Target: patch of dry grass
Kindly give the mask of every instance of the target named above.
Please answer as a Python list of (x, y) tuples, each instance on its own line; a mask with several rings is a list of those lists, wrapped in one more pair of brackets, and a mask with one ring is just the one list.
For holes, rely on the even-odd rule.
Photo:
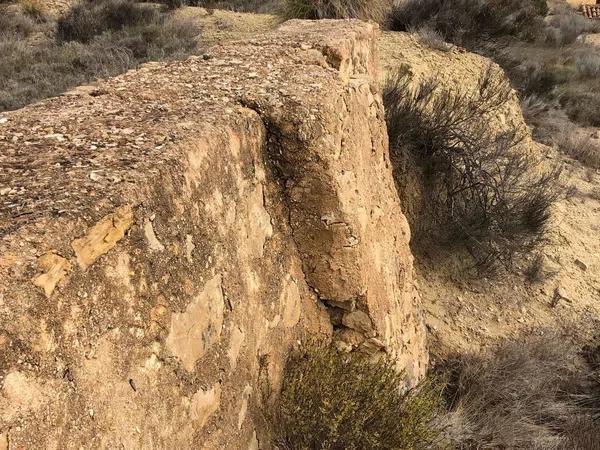
[(564, 128), (555, 134), (555, 143), (562, 152), (578, 160), (585, 165), (595, 169), (600, 168), (600, 141), (592, 138), (584, 133), (575, 131), (571, 128)]
[(201, 31), (197, 25), (189, 20), (177, 19), (153, 7), (122, 0), (101, 0), (93, 3), (88, 0), (74, 6), (59, 22), (57, 35), (51, 23), (35, 21), (28, 13), (15, 9), (0, 11), (0, 87), (0, 111), (16, 109), (45, 97), (56, 95), (70, 88), (98, 78), (110, 77), (135, 67), (146, 61), (183, 57), (195, 51)]
[(449, 380), (445, 393), (450, 410), (448, 431), (452, 442), (456, 448), (502, 448), (536, 450), (595, 450), (600, 439), (600, 430), (595, 422), (600, 411), (599, 382), (597, 369), (580, 358), (577, 349), (562, 337), (547, 333), (543, 336), (529, 336), (519, 340), (505, 342), (486, 355), (465, 355), (452, 358), (445, 363), (444, 369)]
[(284, 17), (290, 19), (294, 18), (305, 19), (340, 19), (355, 18), (365, 20), (370, 20), (381, 23), (385, 20), (391, 6), (389, 0), (286, 0), (283, 11)]

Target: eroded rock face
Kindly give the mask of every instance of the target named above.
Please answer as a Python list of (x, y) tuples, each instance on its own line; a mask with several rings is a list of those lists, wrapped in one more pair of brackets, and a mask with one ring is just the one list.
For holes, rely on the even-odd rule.
[(224, 314), (224, 301), (222, 287), (221, 276), (219, 275), (209, 281), (201, 292), (188, 306), (185, 312), (172, 314), (171, 323), (166, 342), (167, 349), (180, 360), (185, 368), (190, 372), (194, 370), (196, 362), (220, 339), (223, 326)]
[(423, 331), (408, 245), (409, 232), (393, 186), (381, 99), (377, 86), (377, 26), (353, 21), (289, 22), (276, 32), (247, 43), (213, 48), (208, 56), (175, 63), (153, 63), (89, 89), (81, 89), (6, 115), (8, 120), (0, 126), (0, 185), (12, 188), (0, 201), (0, 447), (6, 442), (17, 448), (170, 448), (243, 449), (265, 447), (270, 438), (259, 417), (261, 404), (272, 400), (279, 388), (286, 356), (296, 341), (315, 336), (333, 339), (343, 351), (389, 352), (413, 384), (423, 374), (427, 361)]

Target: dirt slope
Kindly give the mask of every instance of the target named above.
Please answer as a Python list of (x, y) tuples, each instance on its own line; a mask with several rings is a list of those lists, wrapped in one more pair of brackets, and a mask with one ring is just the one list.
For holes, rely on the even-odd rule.
[[(495, 277), (478, 279), (457, 271), (460, 265), (448, 260), (440, 260), (438, 255), (422, 258), (417, 265), (420, 288), (427, 311), (427, 322), (435, 345), (441, 352), (479, 348), (500, 338), (513, 336), (526, 331), (543, 327), (563, 329), (569, 335), (582, 340), (600, 331), (596, 323), (600, 318), (600, 176), (598, 171), (583, 167), (580, 163), (550, 148), (535, 142), (528, 136), (521, 148), (551, 163), (560, 163), (566, 168), (559, 182), (570, 195), (556, 204), (547, 243), (541, 251), (545, 275), (541, 281), (529, 282), (521, 274), (505, 274)], [(488, 59), (455, 47), (448, 52), (433, 49), (421, 43), (416, 36), (405, 33), (383, 33), (380, 42), (383, 72), (380, 79), (385, 80), (386, 72), (405, 66), (416, 80), (434, 76), (442, 86), (450, 88), (475, 88), (479, 77), (490, 63)], [(500, 114), (490, 119), (490, 128), (499, 130), (505, 127), (526, 128), (516, 94)], [(559, 298), (555, 307), (550, 306), (556, 301), (555, 293), (566, 298)]]

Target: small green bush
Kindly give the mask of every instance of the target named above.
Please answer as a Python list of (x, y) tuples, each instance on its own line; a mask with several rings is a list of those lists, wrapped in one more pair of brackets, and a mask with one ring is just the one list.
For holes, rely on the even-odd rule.
[(284, 449), (335, 450), (393, 449), (416, 450), (433, 448), (441, 436), (435, 420), (441, 404), (441, 390), (434, 382), (425, 382), (415, 389), (406, 391), (404, 377), (395, 370), (391, 362), (384, 359), (374, 362), (364, 355), (356, 354), (341, 354), (326, 344), (311, 344), (292, 355), (286, 366), (282, 390), (276, 416), (277, 445)]
[(295, 18), (304, 19), (340, 19), (355, 18), (365, 20), (372, 20), (376, 22), (383, 22), (389, 9), (389, 2), (386, 0), (286, 0), (284, 8), (284, 16), (289, 19)]

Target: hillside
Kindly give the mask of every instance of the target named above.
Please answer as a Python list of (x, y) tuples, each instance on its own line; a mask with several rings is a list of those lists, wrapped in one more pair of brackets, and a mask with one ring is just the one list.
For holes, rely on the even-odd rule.
[[(468, 10), (484, 3), (464, 0), (465, 9), (400, 32), (403, 13), (381, 2), (392, 18), (380, 24), (345, 17), (372, 18), (362, 1), (318, 4), (319, 20), (285, 19), (281, 16), (210, 8), (115, 0), (81, 3), (59, 0), (39, 6), (37, 2), (0, 5), (5, 67), (0, 72), (0, 448), (171, 448), (295, 450), (311, 448), (595, 450), (600, 442), (600, 171), (600, 123), (594, 126), (595, 28), (560, 2), (533, 1), (502, 3), (510, 20), (490, 19), (505, 34), (484, 36), (474, 44)], [(458, 17), (466, 26), (455, 34), (438, 31)], [(409, 19), (417, 21), (431, 13), (411, 10)], [(575, 104), (585, 93), (589, 111)], [(539, 36), (520, 34), (531, 26)], [(562, 43), (574, 28), (578, 37)]]

